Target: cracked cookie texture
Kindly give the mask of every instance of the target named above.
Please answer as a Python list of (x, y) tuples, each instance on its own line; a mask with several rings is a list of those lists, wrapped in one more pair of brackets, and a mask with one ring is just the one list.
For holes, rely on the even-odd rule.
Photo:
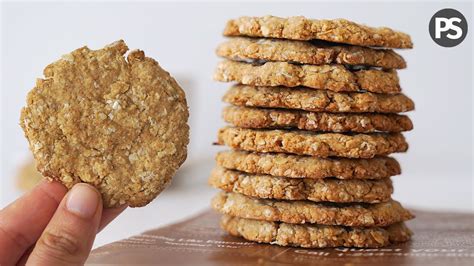
[(238, 37), (233, 37), (224, 42), (219, 45), (216, 50), (217, 55), (233, 60), (239, 61), (256, 62), (267, 61), (290, 62), (302, 64), (316, 65), (335, 64), (358, 66), (366, 66), (379, 67), (387, 69), (402, 69), (406, 67), (406, 61), (398, 54), (390, 49), (374, 49), (365, 47), (346, 45), (337, 45), (316, 41), (312, 42), (277, 39), (254, 38)]
[(78, 49), (47, 66), (44, 71), (44, 78), (38, 79), (35, 86), (28, 94), (26, 107), (22, 110), (20, 123), (24, 131), (37, 162), (38, 169), (44, 176), (61, 182), (69, 188), (80, 182), (88, 183), (96, 187), (102, 195), (105, 207), (111, 207), (125, 204), (133, 207), (144, 206), (156, 197), (167, 185), (178, 168), (186, 158), (189, 139), (188, 109), (184, 92), (173, 78), (153, 59), (145, 56), (144, 52), (139, 50), (131, 51), (125, 59), (128, 48), (123, 41), (118, 41), (98, 50), (94, 50), (84, 47)]
[(365, 228), (361, 227), (353, 228), (344, 227), (344, 226), (306, 224), (302, 225), (248, 219), (226, 215), (221, 218), (221, 227), (231, 235), (242, 237), (250, 241), (254, 241), (260, 243), (268, 243), (283, 246), (288, 246), (308, 248), (347, 247), (368, 248), (378, 248), (387, 246), (393, 244), (408, 241), (413, 233), (402, 222), (393, 224), (386, 227), (375, 227)]
[(227, 91), (223, 97), (224, 101), (233, 105), (239, 106), (256, 107), (293, 109), (317, 112), (343, 112), (347, 113), (359, 112), (397, 113), (414, 110), (415, 106), (412, 100), (403, 94), (397, 94), (393, 95), (372, 93), (368, 92), (361, 93), (357, 92), (339, 93), (326, 90), (318, 90), (301, 87), (290, 88), (284, 87), (260, 87), (244, 85), (234, 85)]
[(266, 199), (291, 200), (305, 200), (317, 202), (327, 202), (348, 203), (352, 202), (373, 203), (386, 202), (390, 200), (393, 189), (390, 178), (378, 180), (341, 180), (332, 178), (322, 179), (298, 179), (265, 175), (255, 175), (237, 171), (225, 169), (221, 167), (216, 167), (211, 173), (208, 181), (210, 185), (227, 192), (236, 192), (251, 197)]
[(408, 144), (401, 133), (382, 133), (360, 134), (351, 135), (336, 133), (318, 133), (307, 131), (264, 130), (236, 128), (234, 127), (224, 127), (218, 131), (218, 144), (225, 145), (235, 149), (257, 152), (277, 152), (301, 155), (308, 155), (325, 158), (331, 156), (351, 158), (372, 158), (377, 155), (387, 155), (396, 152), (405, 152), (408, 148)]
[(371, 159), (324, 158), (320, 158), (311, 156), (303, 156), (280, 153), (258, 153), (233, 150), (219, 152), (216, 157), (217, 164), (222, 167), (252, 174), (260, 174), (293, 178), (305, 178), (320, 179), (330, 177), (334, 177), (340, 179), (384, 179), (401, 173), (400, 165), (394, 158), (378, 156)]
[(238, 127), (260, 129), (287, 129), (285, 128), (313, 131), (336, 132), (356, 132), (360, 133), (383, 132), (398, 132), (411, 130), (414, 127), (411, 121), (406, 115), (367, 113), (340, 113), (318, 112), (312, 112), (293, 110), (275, 109), (244, 107), (232, 106), (228, 106), (223, 109), (222, 114), (224, 121)]
[(353, 22), (343, 19), (335, 19), (331, 20), (321, 19), (309, 19), (302, 16), (297, 16), (284, 18), (273, 16), (254, 17), (244, 16), (238, 18), (229, 20), (226, 25), (223, 34), (226, 36), (243, 36), (273, 38), (299, 40), (321, 40), (338, 43), (343, 43), (362, 46), (368, 46), (394, 48), (412, 48), (413, 44), (409, 35), (386, 27), (371, 27)]
[(355, 227), (370, 227), (387, 226), (392, 224), (409, 220), (415, 217), (409, 211), (403, 208), (399, 202), (392, 200), (387, 202), (371, 204), (357, 203), (335, 203), (303, 201), (292, 201), (261, 199), (253, 198), (237, 193), (221, 192), (213, 198), (211, 205), (217, 211), (224, 214), (249, 219), (296, 224), (306, 224), (337, 225)]
[(245, 85), (262, 86), (280, 86), (293, 87), (302, 86), (317, 89), (324, 89), (336, 92), (343, 92), (366, 91), (378, 93), (396, 94), (401, 92), (398, 76), (395, 70), (384, 70), (372, 69), (351, 71), (340, 65), (297, 65), (285, 62), (266, 62), (261, 65), (257, 65), (229, 60), (226, 60), (219, 63), (214, 74), (214, 79), (218, 81), (229, 82), (234, 81)]

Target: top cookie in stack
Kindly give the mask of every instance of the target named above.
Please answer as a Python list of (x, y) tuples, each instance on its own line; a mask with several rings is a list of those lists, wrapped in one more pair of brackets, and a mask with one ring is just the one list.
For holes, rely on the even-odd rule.
[(393, 189), (390, 177), (401, 173), (398, 161), (386, 155), (396, 152), (405, 152), (409, 146), (400, 132), (411, 130), (413, 126), (409, 117), (397, 113), (414, 110), (414, 102), (402, 93), (396, 70), (406, 68), (405, 60), (390, 48), (412, 48), (412, 43), (408, 35), (386, 28), (374, 28), (357, 24), (346, 20), (315, 20), (298, 17), (283, 18), (268, 16), (264, 17), (242, 17), (228, 22), (223, 34), (231, 38), (218, 46), (216, 53), (225, 59), (218, 66), (214, 76), (217, 81), (236, 82), (224, 96), (224, 101), (231, 104), (223, 110), (223, 119), (232, 125), (221, 129), (218, 134), (218, 143), (229, 146), (234, 150), (218, 153), (217, 165), (208, 182), (213, 186), (223, 190), (213, 201), (213, 207), (225, 215), (222, 220), (222, 227), (230, 233), (255, 241), (305, 247), (379, 247), (408, 240), (412, 232), (402, 223), (414, 216), (391, 198)]

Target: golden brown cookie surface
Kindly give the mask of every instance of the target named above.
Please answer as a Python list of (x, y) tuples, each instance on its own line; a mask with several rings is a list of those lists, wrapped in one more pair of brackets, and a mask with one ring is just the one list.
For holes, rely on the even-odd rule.
[(355, 227), (359, 226), (364, 227), (387, 226), (392, 224), (409, 220), (414, 217), (409, 211), (405, 209), (396, 201), (392, 200), (384, 203), (368, 204), (353, 204), (319, 203), (307, 201), (293, 201), (273, 200), (252, 198), (238, 193), (231, 193), (221, 192), (212, 199), (212, 207), (216, 210), (224, 214), (250, 219), (298, 224), (308, 223), (330, 225), (339, 225)]
[(252, 17), (245, 16), (230, 20), (226, 24), (224, 31), (224, 36), (243, 36), (256, 37), (277, 38), (299, 40), (311, 40), (316, 39), (339, 43), (344, 43), (363, 46), (371, 46), (393, 48), (412, 48), (413, 46), (410, 36), (404, 33), (396, 31), (386, 27), (374, 28), (343, 19), (325, 20), (310, 19), (300, 16), (284, 18), (274, 16)]
[(309, 248), (344, 247), (373, 248), (377, 248), (387, 246), (391, 244), (408, 241), (413, 233), (402, 223), (398, 223), (385, 227), (376, 227), (364, 228), (362, 227), (350, 228), (342, 226), (320, 225), (312, 225), (308, 224), (300, 225), (265, 221), (248, 219), (224, 215), (221, 220), (221, 227), (230, 234), (235, 236), (239, 236), (251, 241), (255, 241), (261, 243), (269, 243), (284, 246), (289, 246)]
[(128, 49), (122, 40), (95, 51), (83, 46), (46, 67), (44, 71), (44, 78), (38, 80), (36, 85), (28, 95), (26, 107), (22, 110), (21, 123), (37, 162), (39, 171), (46, 176), (61, 182), (70, 188), (76, 183), (85, 182), (95, 186), (102, 194), (105, 206), (109, 207), (123, 204), (127, 204), (133, 207), (146, 205), (164, 189), (177, 169), (185, 161), (189, 139), (188, 110), (184, 92), (170, 75), (154, 60), (145, 56), (143, 51), (135, 50), (124, 56)]
[(335, 133), (319, 133), (304, 131), (266, 130), (246, 129), (231, 127), (224, 127), (218, 131), (218, 144), (225, 145), (235, 149), (256, 152), (277, 152), (301, 155), (308, 155), (325, 158), (332, 156), (351, 158), (372, 158), (378, 155), (387, 155), (396, 152), (405, 152), (408, 148), (408, 144), (401, 133), (385, 133), (355, 134), (355, 135)]
[(393, 189), (390, 178), (377, 180), (341, 180), (332, 178), (322, 179), (300, 179), (262, 175), (255, 175), (237, 171), (216, 167), (212, 172), (208, 181), (210, 185), (227, 192), (236, 192), (251, 197), (266, 199), (291, 200), (305, 200), (317, 202), (328, 202), (347, 203), (354, 202), (373, 203), (386, 202), (390, 200)]
[(360, 65), (378, 67), (389, 69), (401, 69), (406, 67), (406, 63), (402, 57), (392, 50), (386, 49), (373, 49), (365, 47), (345, 45), (332, 45), (322, 42), (312, 42), (276, 39), (233, 37), (220, 44), (216, 51), (217, 55), (230, 59), (240, 61), (268, 61), (291, 62), (314, 65), (339, 64), (359, 66)]
[(318, 90), (299, 87), (295, 88), (279, 87), (259, 87), (243, 85), (233, 85), (226, 93), (222, 99), (226, 102), (238, 106), (273, 108), (278, 108), (293, 109), (317, 112), (362, 112), (396, 113), (414, 110), (415, 106), (412, 100), (403, 94), (389, 95), (372, 93), (368, 92), (362, 93), (355, 92), (349, 93), (339, 93), (326, 90)]
[(255, 65), (243, 62), (226, 60), (219, 63), (214, 74), (214, 79), (219, 81), (228, 82), (234, 81), (241, 84), (256, 86), (278, 86), (293, 87), (302, 86), (317, 89), (323, 89), (338, 92), (345, 92), (366, 91), (378, 93), (398, 94), (402, 90), (400, 89), (398, 76), (395, 70), (384, 70), (372, 69), (351, 71), (340, 65), (298, 65), (285, 62), (266, 62), (260, 65)]
[(404, 115), (368, 113), (340, 113), (318, 112), (311, 112), (296, 110), (275, 109), (244, 107), (232, 106), (228, 106), (224, 108), (222, 115), (225, 121), (237, 127), (260, 129), (297, 129), (313, 131), (336, 132), (356, 132), (360, 133), (383, 132), (398, 132), (411, 130), (413, 127), (411, 120)]
[(265, 174), (275, 176), (280, 176), (294, 178), (309, 178), (318, 179), (330, 177), (335, 177), (339, 179), (381, 179), (390, 177), (401, 173), (400, 165), (394, 158), (388, 157), (377, 157), (370, 159), (323, 158), (319, 158), (311, 156), (303, 156), (280, 153), (257, 153), (251, 152), (230, 150), (228, 151), (219, 152), (216, 157), (217, 164), (228, 169), (233, 169), (253, 174)]

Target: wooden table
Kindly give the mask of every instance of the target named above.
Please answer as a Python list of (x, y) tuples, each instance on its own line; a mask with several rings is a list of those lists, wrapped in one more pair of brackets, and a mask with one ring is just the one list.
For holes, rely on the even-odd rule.
[(249, 265), (262, 264), (266, 265), (291, 264), (305, 265), (309, 264), (328, 265), (340, 264), (347, 265), (474, 265), (474, 214), (462, 213), (457, 213), (413, 211), (418, 218), (408, 222), (408, 226), (416, 233), (411, 241), (406, 243), (385, 248), (369, 249), (336, 248), (316, 249), (292, 248), (249, 242), (240, 238), (229, 236), (218, 227), (219, 215), (213, 211), (209, 210), (183, 222), (146, 232), (93, 250), (87, 263), (111, 263), (140, 264), (147, 263), (165, 265), (180, 265), (184, 264), (197, 265)]

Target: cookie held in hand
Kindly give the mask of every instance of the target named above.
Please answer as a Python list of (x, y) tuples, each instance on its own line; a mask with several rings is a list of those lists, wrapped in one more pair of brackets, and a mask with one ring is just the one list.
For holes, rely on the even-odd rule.
[(123, 41), (118, 41), (98, 50), (91, 50), (86, 47), (79, 48), (46, 67), (44, 71), (44, 78), (37, 80), (36, 85), (28, 94), (26, 107), (22, 110), (20, 123), (28, 140), (41, 173), (48, 178), (59, 181), (69, 188), (80, 182), (88, 183), (94, 186), (101, 192), (105, 207), (111, 207), (126, 204), (132, 207), (144, 206), (154, 199), (167, 185), (176, 171), (186, 158), (189, 139), (188, 108), (184, 92), (173, 78), (153, 59), (145, 56), (144, 52), (139, 50), (132, 51), (124, 58), (128, 48)]

